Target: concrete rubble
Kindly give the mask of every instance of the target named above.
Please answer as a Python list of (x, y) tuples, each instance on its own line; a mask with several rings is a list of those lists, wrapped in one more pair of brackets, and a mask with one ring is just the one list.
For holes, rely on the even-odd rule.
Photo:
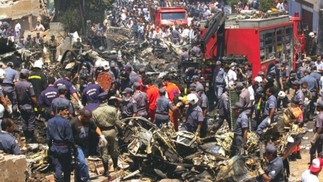
[(2, 153), (0, 153), (0, 177), (1, 181), (16, 182), (21, 181), (25, 181), (27, 177), (26, 175), (27, 165), (27, 160), (25, 155), (10, 155)]

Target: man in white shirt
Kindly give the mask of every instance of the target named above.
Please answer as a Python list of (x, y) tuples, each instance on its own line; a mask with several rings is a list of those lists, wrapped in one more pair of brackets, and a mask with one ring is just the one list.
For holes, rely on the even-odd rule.
[(226, 79), (228, 83), (225, 84), (229, 85), (236, 82), (237, 78), (237, 73), (235, 71), (236, 64), (235, 63), (231, 63), (230, 66), (230, 68), (227, 74), (227, 79)]
[(39, 22), (41, 21), (37, 21), (36, 28), (35, 26), (35, 31), (45, 31), (45, 30), (44, 26)]
[(323, 159), (316, 158), (315, 160), (314, 158), (310, 167), (310, 168), (303, 172), (301, 178), (301, 182), (319, 182), (318, 176), (322, 168), (322, 164), (321, 160)]

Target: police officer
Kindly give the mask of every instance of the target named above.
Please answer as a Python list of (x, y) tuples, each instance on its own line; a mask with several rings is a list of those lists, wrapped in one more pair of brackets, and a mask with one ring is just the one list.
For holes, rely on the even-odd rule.
[(123, 97), (120, 104), (121, 106), (121, 114), (122, 118), (135, 117), (137, 113), (138, 109), (137, 108), (137, 102), (132, 98), (132, 94), (133, 90), (131, 88), (127, 88), (122, 92), (123, 96)]
[(2, 131), (1, 129), (0, 132), (0, 150), (1, 150), (8, 154), (13, 154), (17, 155), (21, 154), (19, 146), (16, 139), (12, 134), (15, 128), (13, 120), (9, 118), (4, 118), (1, 124)]
[(296, 75), (298, 79), (300, 79), (304, 77), (304, 71), (305, 69), (302, 65), (302, 59), (301, 61), (300, 59), (296, 61)]
[(44, 107), (44, 118), (47, 120), (51, 118), (52, 108), (52, 101), (59, 96), (58, 90), (54, 85), (55, 81), (54, 77), (49, 77), (48, 80), (48, 87), (44, 90), (41, 93), (38, 98), (38, 106), (40, 110), (43, 110)]
[(76, 171), (77, 181), (84, 182), (85, 182), (89, 181), (90, 175), (89, 177), (89, 172), (87, 162), (86, 164), (85, 157), (89, 156), (90, 144), (90, 138), (89, 138), (92, 133), (96, 133), (100, 137), (100, 141), (103, 145), (107, 145), (107, 142), (104, 136), (93, 120), (92, 117), (92, 112), (89, 110), (85, 109), (81, 110), (79, 115), (75, 117), (71, 120), (71, 126), (73, 135), (78, 153), (76, 160)]
[(64, 76), (65, 76), (64, 78), (60, 79), (55, 82), (55, 86), (57, 87), (61, 85), (65, 85), (66, 89), (67, 87), (67, 91), (66, 98), (69, 99), (70, 99), (71, 94), (76, 101), (77, 101), (80, 108), (81, 110), (83, 107), (83, 106), (80, 100), (76, 90), (71, 82), (72, 74), (71, 72), (67, 72)]
[(58, 92), (59, 96), (56, 98), (52, 100), (52, 104), (51, 112), (52, 110), (52, 115), (55, 115), (57, 112), (58, 111), (54, 109), (58, 108), (56, 107), (62, 104), (67, 105), (68, 107), (69, 112), (68, 115), (70, 119), (74, 117), (74, 109), (72, 104), (71, 101), (66, 98), (67, 89), (65, 85), (60, 85), (58, 88)]
[(114, 107), (107, 105), (108, 98), (108, 94), (104, 92), (98, 95), (98, 97), (100, 101), (100, 104), (98, 108), (93, 111), (93, 118), (97, 126), (101, 129), (102, 133), (108, 142), (108, 146), (101, 145), (99, 146), (104, 168), (104, 175), (107, 176), (109, 175), (109, 164), (108, 166), (109, 158), (109, 154), (111, 157), (113, 162), (113, 166), (115, 170), (118, 169), (118, 154), (119, 156), (118, 147), (117, 135), (116, 128), (116, 124), (121, 125), (121, 124), (118, 120), (117, 109)]
[(20, 72), (20, 79), (19, 81), (15, 83), (15, 90), (17, 95), (18, 107), (20, 111), (23, 123), (23, 129), (26, 139), (27, 142), (35, 142), (34, 134), (35, 122), (35, 118), (36, 120), (34, 109), (37, 105), (37, 101), (33, 86), (27, 79), (29, 75), (29, 70), (23, 68)]
[(248, 89), (244, 86), (242, 82), (237, 82), (236, 85), (235, 90), (236, 88), (236, 90), (239, 95), (239, 101), (245, 109), (245, 113), (247, 114), (250, 119), (251, 115), (251, 111), (252, 103), (250, 99), (250, 93)]
[(198, 75), (193, 75), (192, 78), (192, 84), (193, 82), (196, 86), (197, 87), (201, 87), (202, 89), (202, 86), (204, 91), (204, 87), (202, 83), (200, 82), (199, 77)]
[(308, 98), (311, 100), (310, 105), (310, 116), (309, 116), (311, 119), (314, 114), (315, 109), (314, 102), (316, 102), (317, 98), (317, 93), (319, 90), (318, 84), (315, 78), (310, 75), (310, 70), (306, 69), (304, 72), (304, 76), (300, 81), (301, 83), (306, 82), (307, 82), (308, 86), (307, 90), (308, 89), (311, 93), (311, 98)]
[(208, 98), (204, 92), (204, 88), (203, 85), (198, 85), (196, 88), (196, 92), (199, 99), (199, 106), (202, 108), (204, 120), (202, 126), (200, 135), (201, 137), (205, 137), (207, 132), (207, 121), (208, 117), (209, 103)]
[(196, 94), (188, 94), (187, 96), (187, 100), (188, 108), (186, 112), (186, 120), (185, 124), (186, 130), (190, 132), (195, 133), (195, 135), (200, 136), (200, 133), (203, 121), (204, 120), (202, 108), (198, 105), (198, 100), (199, 100)]
[(72, 149), (74, 150), (76, 157), (77, 155), (74, 143), (72, 130), (69, 121), (65, 118), (68, 114), (68, 109), (69, 105), (65, 103), (61, 103), (55, 106), (55, 110), (57, 111), (56, 115), (48, 121), (47, 138), (47, 143), (49, 147), (50, 156), (55, 169), (54, 178), (55, 176), (55, 181), (64, 182), (69, 182), (71, 173), (72, 163), (71, 165), (72, 160), (71, 153)]
[(28, 81), (32, 83), (35, 93), (36, 96), (39, 96), (41, 92), (47, 88), (47, 79), (46, 75), (42, 72), (43, 62), (42, 60), (38, 60), (34, 62), (33, 67), (28, 78)]
[(268, 99), (265, 104), (264, 114), (263, 115), (263, 119), (262, 121), (257, 128), (256, 132), (259, 136), (260, 135), (262, 134), (264, 129), (268, 127), (269, 125), (275, 121), (275, 117), (277, 113), (277, 100), (274, 94), (275, 90), (275, 88), (273, 87), (266, 89), (266, 95), (268, 98)]
[(234, 136), (230, 151), (231, 151), (230, 156), (231, 157), (236, 156), (234, 155), (239, 155), (241, 151), (241, 147), (244, 147), (246, 144), (247, 140), (247, 136), (249, 125), (248, 118), (247, 114), (244, 109), (245, 109), (243, 105), (239, 102), (237, 102), (232, 108), (234, 113), (232, 114), (238, 115), (237, 122), (236, 120), (236, 125), (234, 129)]
[(314, 64), (312, 65), (311, 66), (311, 71), (310, 76), (311, 76), (316, 79), (317, 82), (319, 86), (320, 84), (321, 75), (322, 74), (318, 73), (317, 68), (315, 64)]
[(132, 98), (136, 101), (137, 105), (137, 112), (136, 116), (140, 116), (146, 118), (148, 118), (147, 105), (147, 94), (141, 91), (140, 90), (140, 83), (136, 82), (133, 84), (133, 88), (134, 92)]
[(53, 64), (54, 61), (56, 61), (56, 55), (58, 43), (56, 39), (55, 40), (55, 35), (51, 35), (51, 38), (48, 42), (48, 46), (50, 53), (50, 60)]
[(323, 144), (323, 134), (322, 136), (323, 130), (323, 101), (321, 101), (317, 103), (317, 111), (320, 113), (316, 116), (315, 120), (314, 131), (314, 135), (311, 141), (310, 155), (310, 159), (311, 161), (317, 157), (316, 154), (318, 155), (322, 152)]
[(282, 159), (278, 156), (277, 155), (276, 147), (272, 144), (267, 144), (266, 148), (265, 149), (265, 153), (264, 155), (267, 160), (268, 160), (268, 164), (265, 169), (264, 171), (260, 165), (258, 171), (258, 172), (260, 180), (265, 181), (269, 181), (282, 182), (284, 181), (283, 174), (283, 169), (284, 171), (283, 165), (284, 167)]
[(86, 105), (85, 108), (91, 111), (92, 111), (97, 108), (98, 104), (99, 106), (99, 102), (98, 95), (103, 92), (104, 92), (101, 86), (95, 82), (92, 78), (88, 78), (91, 80), (86, 86), (83, 90), (82, 95), (82, 101), (83, 105)]
[(160, 88), (159, 91), (159, 95), (161, 96), (157, 99), (156, 106), (155, 120), (154, 123), (159, 127), (160, 127), (164, 124), (167, 124), (169, 121), (169, 110), (174, 110), (174, 108), (172, 104), (169, 100), (165, 95), (166, 94), (166, 90), (164, 88)]
[(218, 101), (218, 106), (219, 110), (218, 112), (219, 116), (218, 120), (215, 125), (215, 130), (218, 130), (222, 125), (224, 121), (225, 120), (226, 120), (228, 124), (230, 129), (232, 129), (231, 124), (230, 115), (229, 102), (228, 89), (226, 88), (224, 88), (224, 91)]
[(8, 96), (9, 99), (12, 105), (12, 110), (15, 111), (17, 110), (17, 98), (16, 94), (14, 90), (14, 83), (18, 81), (19, 76), (18, 72), (14, 69), (13, 70), (14, 64), (13, 62), (9, 62), (8, 61), (7, 66), (4, 70), (6, 74), (6, 75), (1, 85), (2, 86), (4, 95)]
[(223, 92), (223, 90), (225, 86), (225, 76), (226, 74), (224, 70), (221, 66), (221, 62), (219, 61), (217, 61), (216, 64), (216, 68), (214, 69), (213, 78), (213, 83), (215, 95), (215, 101), (218, 102)]

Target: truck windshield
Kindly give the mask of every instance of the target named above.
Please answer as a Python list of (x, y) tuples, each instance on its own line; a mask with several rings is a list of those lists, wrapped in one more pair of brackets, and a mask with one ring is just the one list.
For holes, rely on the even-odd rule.
[(161, 15), (161, 19), (164, 20), (184, 20), (185, 18), (185, 12), (170, 12), (172, 13), (167, 12), (163, 12)]

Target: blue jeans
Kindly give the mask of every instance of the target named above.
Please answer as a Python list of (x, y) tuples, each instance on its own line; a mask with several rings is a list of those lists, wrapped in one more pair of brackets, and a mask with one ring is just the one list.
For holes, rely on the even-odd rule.
[(77, 147), (78, 153), (76, 161), (76, 169), (77, 181), (81, 182), (85, 182), (89, 180), (90, 177), (89, 174), (88, 166), (86, 162), (85, 157), (87, 155), (87, 151), (86, 150), (79, 147)]

